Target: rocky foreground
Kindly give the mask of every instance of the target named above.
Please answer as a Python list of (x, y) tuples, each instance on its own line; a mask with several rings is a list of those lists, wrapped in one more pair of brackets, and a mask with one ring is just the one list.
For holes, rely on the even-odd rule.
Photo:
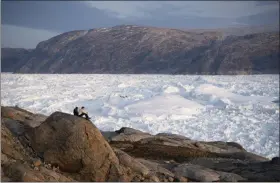
[(280, 181), (280, 169), (279, 156), (271, 160), (246, 151), (242, 146), (234, 142), (209, 142), (195, 141), (179, 135), (161, 133), (153, 135), (129, 128), (122, 128), (114, 132), (100, 132), (93, 123), (82, 118), (57, 111), (48, 117), (43, 115), (32, 113), (17, 107), (5, 107), (1, 106), (1, 181), (116, 181), (143, 181), (156, 182), (160, 181), (171, 182), (205, 181), (209, 182), (226, 181), (224, 182), (243, 181)]

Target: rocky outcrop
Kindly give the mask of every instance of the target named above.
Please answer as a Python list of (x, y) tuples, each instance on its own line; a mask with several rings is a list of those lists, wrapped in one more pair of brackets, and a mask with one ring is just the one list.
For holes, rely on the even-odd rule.
[(45, 162), (59, 166), (62, 171), (70, 173), (79, 173), (79, 175), (75, 178), (80, 181), (118, 181), (121, 176), (119, 161), (115, 154), (98, 129), (90, 122), (82, 118), (59, 112), (54, 113), (39, 126), (32, 131), (31, 140), (31, 145), (36, 152), (43, 155), (43, 158)]
[(138, 173), (144, 177), (148, 175), (149, 173), (149, 171), (147, 167), (146, 167), (138, 161), (130, 156), (126, 153), (118, 149), (115, 149), (115, 152), (121, 164), (125, 166), (130, 168), (132, 170)]
[(2, 123), (1, 126), (1, 163), (7, 163), (15, 161), (22, 161), (20, 162), (31, 160), (27, 153), (25, 151), (23, 146), (22, 145), (16, 137), (12, 135), (11, 131), (8, 129), (4, 123)]
[[(2, 124), (1, 125), (1, 172), (2, 170), (1, 177), (1, 181), (30, 181), (34, 182), (41, 181), (72, 181), (71, 177), (67, 177), (58, 172), (53, 171), (52, 169), (48, 169), (42, 166), (36, 170), (34, 167), (33, 163), (36, 156), (30, 148), (27, 148), (25, 143), (20, 141), (21, 134), (16, 133), (12, 133), (6, 125), (7, 121), (3, 123), (3, 117), (1, 120)], [(13, 122), (12, 120), (7, 122)], [(13, 127), (14, 132), (16, 132)]]
[(120, 139), (119, 141), (115, 140), (111, 140), (110, 143), (113, 147), (119, 148), (137, 157), (149, 157), (154, 159), (158, 159), (167, 160), (171, 159), (175, 160), (179, 162), (185, 162), (188, 158), (209, 157), (215, 157), (239, 159), (243, 160), (252, 161), (267, 161), (268, 159), (254, 154), (246, 151), (242, 146), (237, 143), (231, 142), (222, 142), (218, 141), (208, 142), (195, 141), (188, 138), (183, 138), (182, 136), (171, 134), (158, 134), (154, 136), (141, 132), (137, 131), (134, 135), (144, 134), (147, 136), (140, 138), (136, 142), (135, 139), (130, 137), (134, 134), (129, 134), (121, 133), (115, 136), (113, 139)]
[(22, 57), (21, 61), (23, 65), (15, 67), (14, 71), (21, 73), (100, 73), (123, 74), (232, 74), (279, 73), (279, 31), (271, 32), (262, 32), (236, 36), (226, 36), (220, 31), (207, 31), (183, 30), (125, 25), (108, 28), (104, 28), (80, 31), (67, 32), (42, 42), (38, 44), (36, 48), (26, 56)]
[[(151, 135), (147, 133), (141, 132), (141, 131), (130, 128), (121, 128), (121, 129), (111, 133), (109, 138), (109, 135), (108, 138), (111, 141), (126, 141), (133, 142), (138, 141), (145, 138), (150, 137), (151, 137)], [(102, 132), (105, 134), (106, 132)], [(110, 132), (107, 132), (108, 133), (106, 134), (110, 133)]]
[(280, 170), (279, 157), (275, 157), (271, 160), (246, 151), (240, 144), (233, 142), (212, 142), (196, 141), (186, 137), (174, 134), (161, 134), (153, 135), (130, 128), (122, 128), (114, 132), (100, 132), (93, 123), (85, 119), (61, 112), (55, 112), (48, 117), (42, 117), (17, 107), (1, 107), (1, 168), (1, 181), (61, 181), (65, 182), (72, 181), (126, 181), (164, 182), (191, 181), (223, 181), (227, 182), (248, 181), (280, 181), (279, 170)]
[(9, 177), (11, 181), (30, 182), (48, 182), (46, 181), (53, 182), (65, 182), (74, 181), (74, 180), (59, 173), (52, 170), (46, 168), (42, 166), (40, 169), (33, 169), (27, 165), (26, 164), (14, 163), (13, 164), (5, 165), (4, 168), (4, 173)]
[[(34, 114), (30, 112), (25, 110), (18, 107), (1, 107), (1, 117), (5, 119), (10, 120), (16, 121), (31, 127), (35, 127), (40, 125), (43, 121), (45, 121), (47, 117), (45, 115), (39, 114)], [(12, 124), (8, 122), (5, 124), (10, 125)]]

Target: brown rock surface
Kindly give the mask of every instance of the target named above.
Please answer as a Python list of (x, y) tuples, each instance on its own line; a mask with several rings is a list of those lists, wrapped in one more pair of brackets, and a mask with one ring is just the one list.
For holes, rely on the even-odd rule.
[(150, 173), (148, 168), (140, 162), (130, 156), (126, 153), (120, 150), (116, 149), (115, 150), (116, 156), (117, 156), (121, 164), (125, 166), (126, 167), (128, 167), (134, 171), (145, 177), (146, 176)]
[(122, 133), (116, 136), (112, 137), (111, 141), (124, 141), (135, 142), (140, 140), (143, 139), (150, 137), (152, 136), (149, 134), (129, 134), (127, 135)]
[(187, 177), (193, 180), (203, 182), (208, 182), (219, 181), (220, 179), (220, 175), (216, 173), (216, 172), (212, 170), (198, 165), (186, 164), (182, 164), (178, 166), (174, 169), (176, 177)]
[(25, 153), (27, 153), (22, 145), (15, 136), (13, 136), (10, 130), (6, 127), (4, 123), (1, 123), (1, 163), (5, 163), (11, 160), (27, 161), (31, 160), (29, 156)]
[(97, 181), (118, 180), (120, 175), (117, 173), (119, 164), (118, 160), (110, 146), (105, 140), (98, 129), (90, 122), (84, 119), (60, 112), (55, 112), (42, 124), (34, 129), (31, 139), (31, 144), (34, 150), (39, 153), (42, 153), (44, 157), (44, 161), (51, 164), (59, 166), (62, 171), (73, 173), (78, 173), (81, 175), (77, 178), (82, 181)]
[(54, 182), (61, 181), (65, 182), (72, 181), (74, 180), (61, 174), (47, 169), (41, 166), (39, 170), (34, 170), (27, 166), (22, 164), (17, 163), (13, 163), (13, 164), (6, 165), (4, 169), (4, 173), (11, 178), (12, 181), (31, 182), (43, 182), (50, 181)]
[(22, 109), (18, 107), (5, 107), (1, 106), (1, 118), (8, 118), (9, 120), (13, 120), (21, 122), (26, 125), (30, 126), (31, 127), (35, 127), (40, 125), (47, 117), (41, 114), (34, 114), (26, 110)]
[[(271, 160), (246, 151), (242, 146), (234, 142), (212, 142), (196, 141), (177, 135), (163, 134), (153, 135), (129, 128), (123, 128), (114, 132), (107, 132), (103, 134), (110, 138), (118, 136), (130, 137), (134, 135), (148, 135), (147, 137), (138, 139), (132, 139), (116, 141), (112, 140), (108, 143), (97, 128), (89, 121), (75, 116), (59, 112), (55, 112), (43, 122), (37, 123), (28, 123), (29, 120), (26, 116), (33, 119), (34, 114), (19, 108), (8, 107), (1, 107), (2, 111), (1, 124), (1, 181), (8, 181), (119, 181), (123, 182), (136, 181), (156, 182), (185, 181), (224, 181), (228, 182), (245, 181), (280, 181), (278, 157)], [(35, 127), (31, 126), (30, 124), (39, 124)]]
[(42, 164), (41, 160), (37, 159), (33, 161), (33, 165), (36, 167), (38, 167), (42, 165)]

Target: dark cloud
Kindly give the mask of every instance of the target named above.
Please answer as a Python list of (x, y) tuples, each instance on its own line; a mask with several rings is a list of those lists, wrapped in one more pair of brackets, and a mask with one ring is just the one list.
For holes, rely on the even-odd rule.
[(262, 6), (271, 5), (279, 6), (279, 1), (256, 1), (256, 5), (258, 6)]
[(267, 25), (278, 24), (279, 26), (279, 11), (275, 10), (273, 11), (269, 11), (262, 13), (261, 13), (254, 15), (249, 16), (241, 17), (237, 19), (237, 22), (244, 23), (252, 26), (259, 25)]
[(279, 2), (263, 1), (253, 2), (231, 1), (225, 2), (219, 1), (215, 2), (191, 1), (164, 1), (152, 2), (154, 1), (131, 2), (111, 1), (113, 2), (93, 1), (86, 1), (82, 2), (74, 1), (1, 1), (1, 7), (2, 29), (1, 37), (5, 37), (4, 43), (2, 39), (2, 46), (10, 46), (35, 47), (38, 42), (48, 38), (53, 35), (74, 30), (86, 30), (94, 28), (106, 27), (110, 27), (122, 24), (128, 24), (172, 28), (180, 28), (185, 29), (190, 28), (195, 29), (220, 28), (247, 25), (262, 25), (279, 24)]
[(1, 28), (1, 46), (3, 47), (18, 48), (35, 48), (38, 43), (42, 41), (44, 41), (62, 33), (63, 32), (58, 32), (50, 31), (39, 29), (35, 29), (17, 26), (9, 25), (2, 25)]
[(89, 29), (99, 27), (106, 27), (123, 23), (120, 19), (109, 17), (105, 12), (95, 8), (91, 8), (82, 3), (78, 2), (52, 1), (26, 1), (28, 2), (20, 1), (4, 1), (1, 6), (2, 16), (2, 24), (7, 24), (39, 29), (43, 29), (55, 31), (67, 31), (81, 29)]
[[(162, 3), (149, 2), (147, 5), (143, 5), (144, 2), (138, 2), (135, 4), (124, 3), (120, 2), (113, 2), (116, 4), (111, 4), (107, 2), (98, 2), (97, 7), (89, 6), (87, 2), (63, 1), (3, 1), (1, 6), (2, 16), (2, 24), (14, 25), (36, 29), (42, 29), (59, 32), (64, 32), (74, 30), (80, 30), (104, 27), (108, 27), (123, 24), (130, 24), (156, 26), (178, 28), (206, 28), (225, 27), (229, 26), (234, 22), (238, 22), (241, 24), (255, 25), (275, 23), (279, 21), (279, 8), (265, 11), (257, 14), (235, 18), (230, 16), (222, 16), (222, 9), (219, 16), (214, 17), (214, 10), (218, 11), (217, 7), (211, 11), (207, 10), (206, 7), (212, 5), (207, 9), (216, 7), (210, 3), (206, 4), (202, 2), (198, 2), (199, 4), (192, 2), (187, 2), (188, 4), (181, 2), (173, 4), (172, 2)], [(260, 1), (256, 3), (259, 6), (271, 6), (271, 4), (275, 4), (275, 2), (266, 2)], [(225, 7), (229, 5), (221, 3), (219, 7)], [(125, 18), (118, 17), (121, 12)], [(211, 14), (213, 15), (207, 17), (207, 12)], [(141, 12), (146, 16), (138, 13)], [(193, 15), (189, 15), (191, 11)], [(199, 14), (203, 14), (203, 16), (199, 16)], [(137, 15), (142, 15), (138, 17)]]

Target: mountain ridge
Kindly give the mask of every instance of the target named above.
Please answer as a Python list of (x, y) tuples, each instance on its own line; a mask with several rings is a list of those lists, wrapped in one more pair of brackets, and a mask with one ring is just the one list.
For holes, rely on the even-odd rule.
[[(83, 73), (88, 74), (92, 73), (101, 74), (274, 74), (279, 73), (279, 31), (272, 31), (251, 33), (242, 35), (226, 35), (221, 31), (216, 31), (212, 30), (202, 31), (187, 30), (128, 25), (114, 26), (116, 27), (72, 31), (61, 34), (47, 40), (41, 42), (25, 56), (19, 59), (22, 64), (14, 68), (13, 72), (18, 73)], [(7, 61), (2, 56), (2, 68)]]

